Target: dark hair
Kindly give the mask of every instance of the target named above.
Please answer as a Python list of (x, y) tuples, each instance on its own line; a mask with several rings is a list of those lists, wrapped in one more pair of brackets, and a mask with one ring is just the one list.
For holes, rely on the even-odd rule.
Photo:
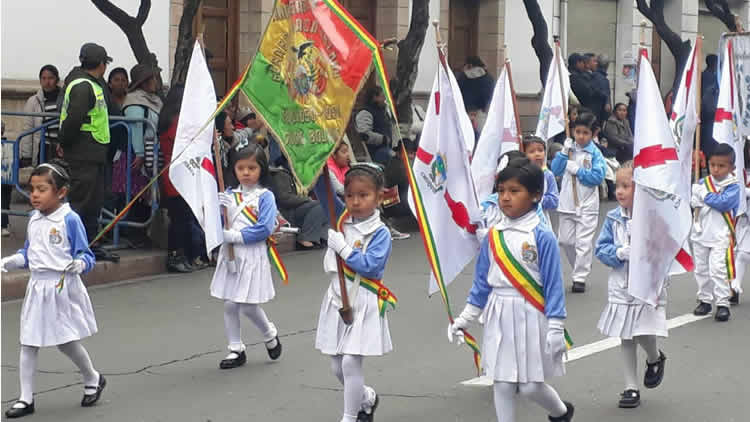
[(574, 110), (577, 112), (575, 113), (579, 113), (581, 112), (581, 108), (579, 105), (575, 104), (570, 104), (568, 108), (568, 116)]
[(379, 86), (376, 85), (371, 87), (366, 91), (366, 95), (365, 100), (366, 104), (373, 104), (374, 100), (374, 98), (382, 94), (383, 93), (383, 89)]
[(170, 127), (174, 119), (180, 112), (184, 91), (184, 84), (176, 84), (169, 91), (159, 115), (158, 128), (157, 130), (159, 135), (169, 130)]
[(39, 72), (39, 79), (41, 80), (42, 73), (45, 71), (49, 71), (51, 73), (55, 76), (57, 82), (59, 82), (60, 81), (59, 72), (57, 68), (53, 65), (51, 64), (47, 64), (43, 66), (42, 67)]
[(103, 63), (104, 62), (94, 62), (86, 61), (81, 63), (81, 68), (85, 70), (91, 70), (96, 69), (99, 65)]
[(233, 173), (237, 162), (241, 160), (254, 158), (259, 166), (261, 173), (258, 182), (261, 186), (270, 187), (271, 183), (268, 160), (267, 156), (263, 148), (256, 143), (250, 143), (238, 149), (234, 148), (230, 150), (230, 162)]
[(485, 68), (486, 66), (484, 62), (482, 61), (480, 57), (476, 56), (468, 56), (466, 59), (465, 64), (470, 65), (473, 67), (480, 67)]
[(510, 160), (507, 166), (497, 174), (497, 184), (503, 183), (512, 179), (515, 179), (528, 190), (530, 194), (541, 194), (544, 189), (544, 174), (540, 167), (534, 164), (527, 158), (523, 157)]
[(627, 105), (621, 102), (619, 102), (614, 105), (613, 110), (617, 110), (618, 107), (622, 106), (626, 108), (627, 111)]
[(584, 60), (588, 61), (589, 60), (592, 58), (596, 58), (596, 54), (592, 53), (585, 53), (583, 56)]
[(736, 157), (735, 151), (731, 145), (724, 143), (720, 143), (715, 146), (710, 154), (709, 153), (708, 160), (709, 160), (715, 156), (729, 157), (730, 161), (734, 164)]
[(381, 167), (374, 163), (364, 162), (366, 163), (359, 163), (352, 165), (350, 169), (346, 172), (344, 186), (348, 186), (354, 179), (364, 178), (371, 182), (375, 187), (377, 192), (381, 191), (384, 187), (385, 183), (385, 179), (383, 171)]
[(569, 55), (568, 62), (568, 67), (571, 68), (575, 68), (576, 64), (579, 62), (584, 60), (583, 56), (577, 53), (573, 53)]
[[(499, 168), (500, 163), (505, 160), (509, 162), (515, 160), (515, 159), (526, 158), (525, 154), (518, 150), (511, 150), (501, 155), (498, 159), (497, 163)], [(497, 192), (497, 185), (500, 183), (497, 177), (500, 173), (496, 174), (495, 182), (493, 185), (493, 193)]]
[(715, 54), (710, 54), (706, 56), (706, 63), (707, 67), (716, 67), (718, 64), (718, 56)]
[(594, 129), (599, 127), (597, 123), (597, 119), (595, 115), (587, 110), (585, 111), (581, 110), (574, 124), (574, 127), (580, 126), (584, 126), (588, 128), (593, 131)]
[(125, 77), (127, 81), (128, 79), (128, 72), (125, 68), (121, 67), (118, 67), (109, 72), (107, 83), (111, 83), (114, 76), (115, 75), (119, 73), (123, 74)]
[(541, 144), (546, 150), (546, 143), (544, 140), (537, 136), (528, 136), (523, 139), (523, 142), (524, 150), (529, 146), (533, 144)]
[(55, 190), (70, 186), (70, 166), (64, 161), (60, 159), (53, 159), (46, 163), (43, 163), (34, 168), (30, 176), (29, 181), (30, 182), (32, 176), (48, 176), (52, 182)]
[(216, 129), (219, 133), (223, 133), (224, 128), (227, 115), (226, 111), (221, 111), (216, 115), (214, 123)]
[(350, 147), (349, 146), (346, 142), (341, 141), (335, 148), (334, 147), (333, 154), (339, 153), (337, 152), (344, 146)]

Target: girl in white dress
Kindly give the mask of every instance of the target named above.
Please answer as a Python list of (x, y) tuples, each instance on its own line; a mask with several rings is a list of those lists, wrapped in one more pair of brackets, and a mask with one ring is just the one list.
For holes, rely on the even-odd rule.
[(55, 346), (73, 361), (83, 375), (84, 393), (81, 405), (85, 407), (91, 406), (97, 402), (106, 384), (105, 377), (95, 370), (88, 353), (79, 340), (97, 333), (97, 328), (92, 305), (80, 275), (94, 268), (95, 258), (88, 245), (85, 229), (79, 216), (63, 201), (70, 187), (70, 172), (66, 163), (60, 160), (53, 160), (35, 167), (30, 178), (31, 194), (30, 199), (34, 210), (30, 215), (25, 246), (15, 254), (2, 259), (2, 272), (27, 267), (31, 272), (21, 312), (20, 341), (21, 346), (19, 369), (21, 392), (19, 399), (5, 413), (8, 418), (15, 418), (34, 413), (33, 382), (40, 347)]
[[(336, 221), (331, 221), (331, 225), (338, 227), (338, 231), (328, 230), (328, 248), (324, 261), (324, 269), (330, 281), (322, 302), (318, 324), (315, 345), (323, 354), (331, 356), (333, 373), (344, 386), (344, 410), (341, 422), (372, 421), (379, 399), (373, 388), (364, 385), (363, 360), (365, 356), (381, 356), (391, 351), (392, 346), (386, 311), (386, 307), (395, 307), (396, 298), (382, 282), (386, 264), (391, 252), (391, 238), (388, 227), (381, 221), (378, 207), (382, 199), (384, 176), (382, 170), (375, 164), (361, 163), (353, 166), (345, 175), (345, 206), (334, 194)], [(346, 325), (338, 312), (342, 306), (336, 259), (336, 254), (341, 258), (343, 270), (347, 280), (347, 290), (353, 317), (352, 325)], [(315, 191), (328, 216), (327, 203), (328, 190), (323, 176), (316, 185)]]
[(464, 310), (448, 329), (449, 341), (464, 342), (463, 331), (475, 318), (484, 324), (482, 351), (482, 366), (486, 374), (494, 379), (494, 397), (497, 419), (501, 422), (515, 421), (515, 396), (519, 394), (532, 400), (548, 412), (550, 422), (567, 422), (572, 420), (574, 409), (572, 404), (562, 401), (556, 391), (544, 381), (549, 377), (565, 374), (563, 355), (567, 349), (569, 341), (564, 328), (566, 313), (559, 250), (555, 236), (536, 211), (544, 190), (544, 175), (541, 169), (526, 158), (512, 159), (499, 173), (496, 182), (499, 203), (503, 216), (482, 241), (482, 246), (476, 265), (473, 284)]
[[(210, 288), (211, 296), (224, 300), (224, 321), (229, 353), (220, 363), (220, 369), (235, 368), (246, 363), (245, 345), (242, 341), (240, 327), (240, 312), (249, 318), (261, 333), (269, 356), (273, 361), (280, 357), (282, 349), (277, 330), (260, 305), (273, 299), (275, 295), (266, 241), (275, 230), (277, 211), (274, 195), (266, 186), (270, 184), (268, 163), (265, 153), (259, 145), (251, 142), (229, 152), (231, 164), (239, 183), (238, 187), (219, 194), (219, 202), (226, 208), (229, 221), (223, 232), (225, 243), (221, 246), (217, 265)], [(229, 260), (228, 249), (231, 244), (234, 251), (234, 260)]]
[(657, 349), (657, 337), (667, 337), (666, 310), (666, 287), (659, 295), (658, 306), (654, 308), (628, 294), (628, 279), (630, 247), (630, 228), (634, 189), (632, 160), (621, 165), (616, 174), (616, 197), (620, 206), (608, 213), (595, 247), (595, 255), (604, 264), (612, 268), (608, 283), (608, 302), (598, 323), (599, 330), (606, 336), (620, 338), (625, 378), (625, 391), (620, 395), (619, 408), (632, 408), (640, 406), (640, 396), (637, 379), (637, 353), (636, 344), (640, 344), (647, 353), (647, 367), (644, 379), (645, 388), (655, 388), (661, 383), (664, 373), (665, 355)]

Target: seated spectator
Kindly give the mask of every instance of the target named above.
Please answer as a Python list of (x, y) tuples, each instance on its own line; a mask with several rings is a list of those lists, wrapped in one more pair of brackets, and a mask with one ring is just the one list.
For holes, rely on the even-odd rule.
[[(24, 112), (31, 113), (58, 113), (58, 98), (61, 92), (59, 84), (60, 80), (58, 69), (50, 63), (42, 67), (39, 73), (40, 89), (32, 96), (28, 98), (24, 108)], [(25, 137), (21, 140), (20, 149), (21, 167), (34, 166), (41, 162), (40, 145), (42, 131), (38, 131), (33, 134)], [(45, 133), (45, 142), (44, 161), (48, 161), (57, 156), (57, 151), (59, 123), (55, 123), (48, 126)], [(26, 131), (57, 119), (56, 117), (37, 117), (27, 116), (24, 121), (22, 131)]]
[(617, 103), (614, 108), (614, 112), (604, 124), (602, 134), (607, 140), (610, 146), (616, 153), (616, 158), (618, 162), (623, 163), (633, 159), (633, 137), (627, 117), (627, 106), (622, 103)]
[(365, 144), (371, 159), (376, 162), (385, 166), (390, 161), (392, 155), (391, 123), (386, 113), (385, 96), (381, 87), (375, 86), (367, 90), (364, 108), (357, 113), (355, 119), (355, 129)]
[(295, 250), (307, 250), (320, 248), (322, 243), (327, 239), (328, 218), (319, 202), (298, 194), (296, 183), (291, 173), (286, 168), (270, 168), (272, 187), (272, 191), (275, 197), (278, 209), (282, 216), (294, 226), (299, 228), (296, 238)]
[(342, 198), (344, 197), (344, 186), (345, 174), (350, 168), (350, 150), (348, 144), (342, 141), (336, 148), (328, 159), (327, 164), (327, 168), (332, 185), (337, 195)]

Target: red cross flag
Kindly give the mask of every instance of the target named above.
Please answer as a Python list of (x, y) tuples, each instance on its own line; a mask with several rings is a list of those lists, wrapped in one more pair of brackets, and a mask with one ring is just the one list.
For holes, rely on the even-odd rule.
[(633, 296), (655, 307), (665, 280), (676, 257), (683, 260), (690, 267), (689, 256), (682, 248), (688, 237), (691, 226), (691, 216), (689, 204), (689, 196), (685, 196), (684, 184), (690, 185), (689, 177), (684, 181), (681, 159), (686, 155), (689, 161), (692, 142), (681, 143), (679, 138), (674, 137), (666, 116), (658, 87), (648, 58), (642, 55), (640, 63), (637, 95), (638, 101), (634, 139), (634, 179), (636, 186), (632, 217), (628, 292)]

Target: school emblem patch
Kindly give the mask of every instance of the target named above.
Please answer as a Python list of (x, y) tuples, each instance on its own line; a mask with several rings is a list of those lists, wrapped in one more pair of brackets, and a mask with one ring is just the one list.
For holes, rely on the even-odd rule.
[(428, 175), (424, 173), (421, 174), (430, 187), (434, 194), (442, 190), (447, 179), (447, 170), (446, 165), (447, 161), (445, 155), (441, 153), (436, 153), (430, 165), (430, 174)]
[(591, 159), (587, 158), (583, 160), (583, 167), (589, 170), (592, 168), (592, 164)]
[(360, 241), (359, 239), (355, 241), (353, 245), (355, 249), (361, 249), (363, 245), (361, 239)]
[(53, 228), (50, 229), (49, 236), (49, 242), (53, 245), (58, 245), (62, 243), (62, 237), (57, 229), (53, 227)]
[(527, 242), (522, 243), (522, 259), (527, 263), (531, 264), (537, 261), (538, 254), (535, 246), (531, 245)]

